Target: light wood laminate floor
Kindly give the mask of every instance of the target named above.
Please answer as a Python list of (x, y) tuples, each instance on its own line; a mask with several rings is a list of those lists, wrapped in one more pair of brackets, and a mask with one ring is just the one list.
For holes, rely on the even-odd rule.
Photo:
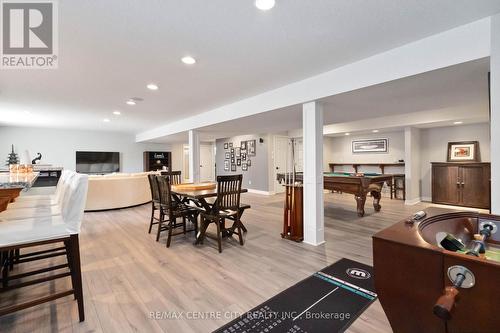
[[(201, 246), (193, 246), (194, 235), (174, 237), (170, 249), (165, 248), (166, 236), (156, 243), (154, 233), (147, 234), (150, 210), (149, 205), (115, 211), (86, 213), (80, 238), (86, 317), (85, 323), (79, 323), (76, 302), (69, 297), (0, 318), (0, 332), (210, 332), (229, 321), (225, 314), (243, 313), (315, 272), (343, 257), (372, 265), (372, 234), (427, 206), (423, 203), (413, 206), (405, 206), (402, 201), (383, 198), (381, 212), (375, 213), (368, 197), (365, 217), (359, 218), (356, 213), (356, 204), (352, 195), (326, 193), (325, 198), (325, 244), (316, 247), (281, 239), (283, 195), (267, 196), (245, 194), (242, 201), (253, 206), (245, 214), (243, 220), (248, 230), (243, 248), (235, 239), (223, 241), (223, 252), (218, 254), (215, 241), (207, 241)], [(349, 328), (348, 332), (392, 332), (378, 300)], [(0, 304), (8, 304), (27, 295), (36, 295), (59, 290), (70, 285), (69, 281), (59, 281), (47, 285), (1, 294)], [(222, 318), (192, 318), (174, 319), (170, 318), (152, 319), (151, 312), (173, 312), (184, 315), (194, 312), (204, 315), (222, 313)]]

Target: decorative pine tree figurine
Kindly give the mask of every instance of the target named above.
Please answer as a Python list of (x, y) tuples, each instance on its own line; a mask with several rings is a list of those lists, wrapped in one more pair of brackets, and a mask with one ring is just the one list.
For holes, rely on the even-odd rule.
[(6, 165), (17, 164), (19, 164), (19, 160), (18, 156), (14, 151), (14, 147), (12, 144), (12, 149), (11, 153), (9, 153)]

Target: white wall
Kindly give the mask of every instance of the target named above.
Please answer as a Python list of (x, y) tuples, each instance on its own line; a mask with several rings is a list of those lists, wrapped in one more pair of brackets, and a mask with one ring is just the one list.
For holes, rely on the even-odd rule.
[(448, 142), (461, 141), (479, 141), (481, 160), (483, 162), (490, 162), (490, 130), (488, 122), (487, 123), (477, 124), (443, 127), (426, 129), (421, 129), (421, 196), (423, 201), (431, 201), (431, 162), (445, 162), (447, 159), (447, 146)]
[(500, 138), (500, 13), (491, 18), (491, 55), (490, 59), (491, 77), (491, 136), (492, 150), (493, 152), (491, 160), (492, 163), (491, 168), (491, 211), (495, 214), (500, 214)]
[(184, 174), (183, 157), (184, 159), (184, 145), (188, 143), (178, 143), (172, 144), (170, 145), (171, 149), (170, 150), (172, 154), (172, 170), (178, 171), (182, 171), (182, 174)]
[[(329, 171), (328, 163), (395, 163), (399, 160), (404, 158), (404, 131), (396, 131), (398, 132), (377, 133), (361, 135), (354, 135), (338, 137), (324, 137), (324, 170)], [(352, 153), (351, 143), (353, 140), (372, 139), (377, 138), (388, 138), (388, 153)], [(359, 172), (380, 172), (379, 167), (360, 167)], [(387, 168), (386, 173), (403, 173), (403, 168), (397, 167), (393, 169)], [(352, 167), (346, 166), (344, 167), (337, 167), (336, 170), (353, 171)]]
[[(20, 127), (0, 127), (0, 164), (4, 164), (12, 144), (22, 163), (30, 163), (39, 151), (43, 157), (40, 163), (63, 167), (72, 170), (76, 169), (76, 151), (109, 151), (120, 152), (121, 172), (139, 172), (143, 170), (143, 151), (169, 151), (169, 144), (135, 143), (135, 136), (131, 134), (111, 132), (56, 129)], [(25, 150), (28, 150), (31, 156), (28, 162)]]
[(421, 201), (421, 159), (421, 131), (419, 128), (409, 127), (404, 129), (405, 138), (404, 142), (405, 146), (405, 185), (406, 199), (405, 204), (414, 205)]

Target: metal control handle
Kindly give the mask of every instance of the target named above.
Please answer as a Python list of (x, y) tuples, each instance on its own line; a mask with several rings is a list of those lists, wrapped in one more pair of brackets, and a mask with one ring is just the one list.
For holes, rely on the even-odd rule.
[(459, 291), (458, 288), (472, 288), (475, 284), (475, 278), (473, 273), (468, 269), (462, 266), (452, 266), (448, 268), (448, 276), (453, 285), (445, 287), (442, 295), (438, 299), (435, 304), (433, 308), (433, 313), (438, 317), (444, 320), (450, 320), (452, 316), (452, 311), (457, 300), (459, 295)]

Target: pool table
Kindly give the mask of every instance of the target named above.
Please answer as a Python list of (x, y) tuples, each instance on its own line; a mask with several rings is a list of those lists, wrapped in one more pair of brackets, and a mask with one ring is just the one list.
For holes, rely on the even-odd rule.
[[(381, 195), (381, 191), (383, 184), (387, 182), (390, 186), (392, 182), (393, 175), (389, 174), (366, 173), (361, 174), (338, 172), (330, 173), (324, 173), (324, 189), (329, 190), (349, 193), (354, 195), (357, 205), (357, 212), (360, 217), (364, 216), (365, 212), (364, 208), (367, 195), (369, 192), (373, 198), (373, 205), (376, 212), (380, 211), (381, 207), (380, 203)], [(290, 174), (280, 173), (277, 176), (278, 182), (283, 183), (288, 179), (289, 183), (291, 180)], [(295, 181), (303, 183), (303, 173), (296, 173)]]

